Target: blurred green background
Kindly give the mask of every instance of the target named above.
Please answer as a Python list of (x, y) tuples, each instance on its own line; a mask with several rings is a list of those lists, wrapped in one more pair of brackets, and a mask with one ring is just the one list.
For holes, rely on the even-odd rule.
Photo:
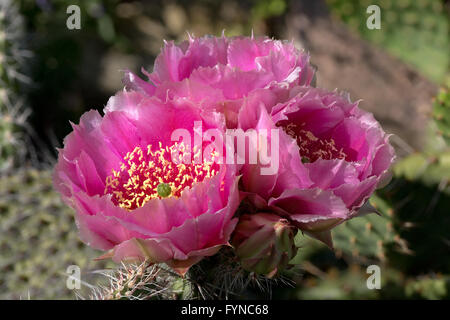
[[(90, 109), (102, 110), (109, 97), (122, 88), (121, 71), (126, 68), (138, 74), (142, 66), (149, 71), (165, 39), (184, 40), (188, 31), (198, 36), (207, 34), (220, 35), (224, 29), (226, 36), (256, 34), (291, 40), (310, 51), (313, 63), (318, 67), (318, 86), (348, 89), (353, 100), (363, 98), (362, 107), (372, 112), (387, 130), (396, 134), (392, 140), (399, 157), (393, 169), (393, 181), (371, 198), (371, 202), (382, 214), (353, 219), (334, 230), (335, 246), (334, 252), (314, 240), (298, 235), (297, 240), (300, 249), (295, 261), (299, 265), (286, 275), (295, 282), (294, 289), (281, 284), (273, 287), (272, 297), (287, 299), (450, 299), (450, 118), (450, 3), (442, 0), (335, 0), (319, 1), (287, 0), (232, 0), (224, 1), (202, 0), (157, 1), (81, 0), (76, 3), (81, 9), (81, 30), (70, 30), (66, 27), (67, 7), (75, 3), (70, 0), (3, 0), (0, 4), (0, 299), (75, 299), (75, 293), (66, 288), (66, 269), (70, 264), (80, 265), (85, 283), (95, 284), (99, 277), (94, 271), (114, 265), (92, 261), (101, 253), (87, 247), (78, 240), (71, 210), (62, 204), (51, 184), (51, 168), (56, 158), (55, 147), (61, 147), (63, 138), (71, 131), (69, 121), (77, 123), (82, 113)], [(380, 290), (368, 290), (366, 267), (372, 264), (381, 266), (382, 285)], [(370, 30), (366, 27), (367, 7), (376, 3), (381, 9), (381, 29)], [(391, 88), (386, 95), (382, 85)], [(348, 52), (338, 46), (344, 44)]]

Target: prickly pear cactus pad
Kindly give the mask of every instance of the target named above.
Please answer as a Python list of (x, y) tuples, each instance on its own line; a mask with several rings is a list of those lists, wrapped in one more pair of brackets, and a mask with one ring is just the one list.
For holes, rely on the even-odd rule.
[(1, 174), (19, 163), (26, 151), (24, 144), (24, 127), (30, 110), (26, 108), (24, 98), (19, 92), (24, 84), (29, 84), (31, 80), (25, 73), (24, 62), (30, 56), (30, 52), (25, 49), (24, 28), (24, 23), (23, 18), (19, 13), (16, 4), (10, 0), (5, 0), (0, 3), (0, 174)]
[(386, 259), (385, 246), (393, 243), (397, 240), (393, 222), (393, 209), (382, 199), (374, 195), (370, 200), (376, 210), (378, 210), (379, 214), (367, 215), (353, 219), (339, 226), (333, 230), (333, 244), (337, 254), (340, 255), (345, 253), (363, 259), (371, 259), (385, 261)]
[[(62, 203), (58, 194), (53, 190), (51, 180), (51, 172), (31, 169), (23, 169), (15, 174), (4, 176), (0, 179), (0, 284), (0, 299), (76, 299), (76, 291), (67, 289), (66, 280), (68, 276), (67, 269), (70, 265), (76, 265), (80, 267), (81, 273), (81, 279), (91, 284), (95, 284), (95, 276), (89, 272), (107, 267), (104, 262), (94, 262), (93, 259), (97, 257), (98, 253), (86, 246), (79, 240), (76, 232), (73, 228), (73, 212)], [(80, 292), (86, 291), (85, 286)]]
[(402, 159), (394, 166), (393, 170), (396, 175), (410, 181), (421, 181), (428, 186), (438, 186), (439, 192), (449, 193), (448, 182), (450, 178), (450, 120), (450, 92), (448, 86), (444, 86), (439, 91), (436, 97), (433, 98), (432, 122), (430, 124), (428, 129), (427, 142), (422, 152), (414, 152)]
[(438, 132), (445, 140), (447, 144), (450, 144), (450, 86), (441, 88), (440, 92), (434, 100), (433, 113), (433, 117), (437, 125), (439, 132)]

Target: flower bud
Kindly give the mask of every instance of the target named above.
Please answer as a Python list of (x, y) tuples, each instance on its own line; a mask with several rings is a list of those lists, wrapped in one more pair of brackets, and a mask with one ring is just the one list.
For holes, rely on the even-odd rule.
[(297, 229), (290, 225), (289, 221), (274, 214), (266, 213), (259, 213), (255, 214), (248, 214), (241, 216), (233, 237), (232, 243), (236, 250), (236, 255), (240, 258), (242, 266), (246, 270), (265, 275), (270, 278), (274, 276), (288, 266), (290, 260), (295, 256), (297, 249), (294, 243), (294, 239)]

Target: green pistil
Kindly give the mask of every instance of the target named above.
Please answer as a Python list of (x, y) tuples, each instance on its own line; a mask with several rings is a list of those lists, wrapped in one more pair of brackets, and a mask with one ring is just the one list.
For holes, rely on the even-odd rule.
[(169, 184), (164, 183), (160, 183), (157, 187), (157, 192), (159, 196), (164, 198), (169, 196), (171, 193), (171, 188)]

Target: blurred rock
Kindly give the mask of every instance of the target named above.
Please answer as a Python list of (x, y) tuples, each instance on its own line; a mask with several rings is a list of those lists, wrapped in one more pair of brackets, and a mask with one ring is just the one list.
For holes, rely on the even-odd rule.
[(170, 4), (164, 8), (162, 14), (165, 24), (171, 33), (175, 34), (184, 33), (187, 21), (187, 17), (185, 12), (183, 8), (175, 4)]

